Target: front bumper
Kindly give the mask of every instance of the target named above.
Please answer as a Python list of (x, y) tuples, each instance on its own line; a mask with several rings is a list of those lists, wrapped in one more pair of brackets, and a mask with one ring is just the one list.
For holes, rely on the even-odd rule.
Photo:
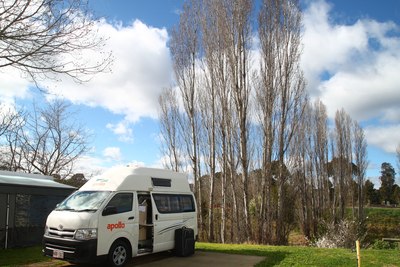
[[(61, 252), (63, 258), (59, 258), (59, 259), (75, 263), (94, 263), (98, 261), (100, 257), (97, 257), (97, 239), (88, 240), (82, 241), (70, 239), (56, 238), (45, 236), (43, 238), (43, 254), (49, 257), (53, 257), (54, 251)], [(57, 254), (60, 255), (60, 253)]]

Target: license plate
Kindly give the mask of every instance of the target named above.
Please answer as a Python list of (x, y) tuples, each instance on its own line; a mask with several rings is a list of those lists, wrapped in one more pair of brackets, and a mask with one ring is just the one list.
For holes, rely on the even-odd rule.
[(53, 258), (57, 258), (62, 259), (64, 258), (64, 252), (60, 250), (53, 250)]

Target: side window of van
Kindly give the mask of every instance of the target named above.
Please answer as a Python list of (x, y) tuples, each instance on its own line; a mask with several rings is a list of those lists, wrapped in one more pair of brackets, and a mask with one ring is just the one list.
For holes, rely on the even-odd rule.
[(130, 211), (132, 211), (133, 194), (131, 193), (118, 193), (111, 199), (107, 205), (107, 207), (112, 206), (116, 207), (117, 211), (117, 213), (122, 213)]
[(194, 212), (195, 208), (193, 199), (192, 195), (188, 195), (166, 194), (153, 194), (153, 196), (157, 209), (160, 213), (171, 213), (190, 212)]
[(194, 201), (192, 196), (190, 195), (183, 195), (181, 196), (180, 197), (180, 204), (183, 212), (194, 212), (195, 210)]

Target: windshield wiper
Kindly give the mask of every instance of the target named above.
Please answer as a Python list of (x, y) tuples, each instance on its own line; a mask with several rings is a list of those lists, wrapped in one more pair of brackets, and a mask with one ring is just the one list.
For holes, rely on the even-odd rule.
[(78, 212), (95, 212), (98, 210), (96, 209), (84, 209), (80, 210), (75, 210)]
[(75, 211), (75, 209), (71, 208), (58, 208), (55, 210), (60, 211)]

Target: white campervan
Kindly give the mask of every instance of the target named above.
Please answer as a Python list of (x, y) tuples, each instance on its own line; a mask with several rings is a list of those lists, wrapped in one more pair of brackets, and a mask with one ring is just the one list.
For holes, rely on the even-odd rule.
[(48, 215), (43, 242), (43, 251), (46, 256), (57, 258), (72, 262), (94, 262), (98, 259), (107, 258), (111, 266), (123, 266), (132, 257), (168, 250), (175, 250), (182, 255), (191, 255), (194, 251), (194, 244), (197, 233), (197, 223), (196, 202), (193, 194), (190, 189), (186, 175), (168, 170), (145, 168), (122, 167), (109, 170), (99, 177), (93, 178), (62, 202)]

